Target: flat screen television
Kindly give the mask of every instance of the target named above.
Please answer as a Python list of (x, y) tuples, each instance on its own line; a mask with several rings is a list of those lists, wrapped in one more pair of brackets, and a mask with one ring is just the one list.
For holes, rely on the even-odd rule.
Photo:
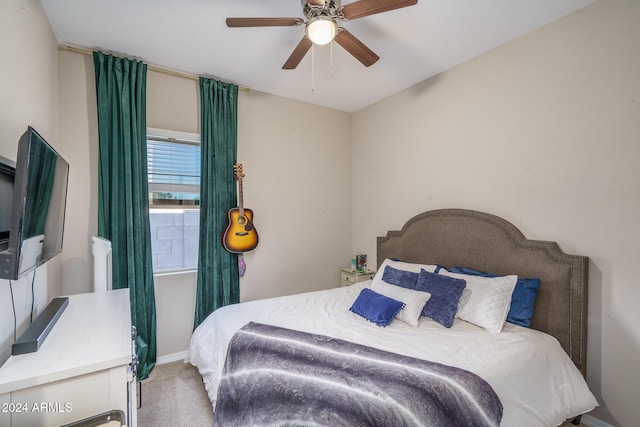
[(35, 129), (29, 127), (19, 140), (15, 169), (4, 160), (0, 169), (0, 254), (0, 279), (16, 280), (50, 259), (62, 250), (69, 165), (46, 141)]
[(12, 211), (15, 174), (15, 163), (0, 156), (0, 245), (8, 244), (10, 232)]

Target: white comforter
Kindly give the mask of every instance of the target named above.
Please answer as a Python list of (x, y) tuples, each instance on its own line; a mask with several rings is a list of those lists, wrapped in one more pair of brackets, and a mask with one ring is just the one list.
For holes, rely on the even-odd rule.
[(349, 308), (362, 288), (369, 285), (368, 281), (346, 287), (243, 303), (224, 307), (211, 314), (193, 333), (187, 359), (199, 369), (209, 396), (214, 405), (228, 345), (233, 334), (248, 322), (252, 321), (335, 337), (388, 351), (454, 366), (471, 371), (487, 381), (501, 399), (504, 409), (502, 426), (556, 426), (568, 419), (592, 410), (598, 404), (578, 370), (554, 338), (541, 332), (506, 323), (501, 334), (493, 334), (457, 318), (452, 328), (446, 329), (436, 322), (422, 317), (418, 329), (396, 319), (386, 328), (379, 327), (350, 312)]

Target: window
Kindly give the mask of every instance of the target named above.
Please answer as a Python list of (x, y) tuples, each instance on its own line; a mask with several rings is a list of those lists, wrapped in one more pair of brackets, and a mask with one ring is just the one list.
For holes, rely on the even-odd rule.
[(147, 132), (147, 158), (152, 256), (154, 273), (197, 268), (199, 235), (200, 164), (200, 135), (149, 128)]
[(155, 129), (149, 129), (147, 135), (147, 160), (150, 196), (150, 206), (167, 208), (176, 207), (193, 207), (199, 205), (200, 189), (200, 146), (199, 135), (173, 132)]

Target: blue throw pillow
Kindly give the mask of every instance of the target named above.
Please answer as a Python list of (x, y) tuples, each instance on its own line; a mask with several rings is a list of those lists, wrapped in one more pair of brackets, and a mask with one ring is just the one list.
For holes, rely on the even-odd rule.
[[(522, 278), (518, 277), (515, 288), (512, 294), (511, 304), (506, 321), (525, 327), (529, 327), (530, 325), (538, 290), (540, 285), (540, 280), (536, 278)], [(449, 270), (452, 272), (487, 277), (498, 277), (499, 275), (478, 271), (467, 267), (456, 267)]]
[(386, 266), (382, 276), (382, 280), (387, 283), (405, 288), (414, 290), (415, 288), (419, 273), (402, 270), (390, 266)]
[(357, 314), (374, 323), (378, 326), (385, 327), (391, 323), (398, 312), (404, 307), (404, 303), (377, 293), (368, 288), (363, 288), (360, 293), (350, 308), (350, 311)]
[(425, 271), (421, 269), (416, 286), (416, 290), (430, 293), (431, 297), (424, 308), (422, 314), (436, 321), (445, 327), (449, 328), (453, 325), (453, 321), (458, 308), (458, 302), (463, 291), (466, 286), (466, 281)]

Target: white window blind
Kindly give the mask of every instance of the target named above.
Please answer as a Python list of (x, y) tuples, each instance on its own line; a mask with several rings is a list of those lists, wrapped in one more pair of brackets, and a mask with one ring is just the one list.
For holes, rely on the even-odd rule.
[(182, 141), (173, 140), (170, 141), (148, 138), (147, 143), (149, 184), (163, 184), (183, 186), (199, 186), (200, 182), (200, 145)]
[[(158, 135), (149, 133), (147, 137), (147, 164), (151, 206), (180, 205), (198, 205), (200, 180), (200, 143), (197, 138), (186, 139), (172, 136)], [(164, 134), (171, 133), (165, 130)]]

